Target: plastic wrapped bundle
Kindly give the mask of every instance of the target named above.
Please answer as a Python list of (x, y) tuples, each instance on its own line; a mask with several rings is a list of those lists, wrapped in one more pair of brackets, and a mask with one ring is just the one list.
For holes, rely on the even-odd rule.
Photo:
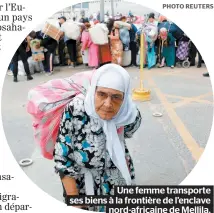
[(77, 40), (79, 37), (81, 32), (80, 31), (81, 27), (80, 29), (80, 25), (76, 24), (78, 23), (72, 22), (65, 22), (62, 26), (62, 28), (65, 34), (65, 36), (69, 38), (70, 39)]
[(108, 31), (109, 33), (108, 29), (105, 24), (101, 24), (99, 23), (97, 24), (93, 27), (89, 29), (89, 32), (92, 40), (94, 44), (101, 45), (107, 44), (108, 42)]
[[(23, 76), (25, 76), (26, 75), (23, 62), (21, 60), (19, 61), (18, 62), (18, 75)], [(31, 56), (30, 58), (29, 56), (28, 61), (30, 72), (32, 74), (34, 74), (35, 69), (34, 64), (34, 62)]]
[(129, 30), (131, 29), (131, 25), (125, 22), (119, 21), (115, 21), (114, 23), (114, 27), (120, 29), (121, 28), (125, 28)]

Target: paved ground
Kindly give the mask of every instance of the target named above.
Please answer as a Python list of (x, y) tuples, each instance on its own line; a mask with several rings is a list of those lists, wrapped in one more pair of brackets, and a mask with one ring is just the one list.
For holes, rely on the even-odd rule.
[[(211, 129), (213, 114), (213, 104), (212, 89), (210, 79), (202, 77), (202, 73), (207, 71), (205, 67), (198, 69), (195, 66), (188, 69), (176, 68), (172, 71), (170, 68), (154, 69), (149, 71), (145, 68), (144, 77), (144, 87), (150, 89), (152, 98), (150, 102), (137, 102), (143, 118), (141, 127), (132, 140), (128, 140), (128, 145), (134, 160), (136, 170), (137, 184), (161, 184), (165, 185), (181, 183), (194, 167), (203, 151), (206, 145)], [(49, 77), (39, 74), (34, 75), (35, 79), (33, 81), (27, 82), (24, 77), (20, 77), (20, 82), (16, 84), (12, 82), (12, 76), (6, 76), (3, 92), (2, 101), (2, 115), (5, 132), (9, 145), (14, 156), (17, 161), (27, 157), (31, 158), (35, 161), (31, 166), (23, 169), (26, 174), (42, 189), (49, 194), (57, 199), (62, 200), (62, 191), (58, 176), (54, 174), (53, 162), (42, 158), (33, 140), (33, 135), (30, 116), (26, 113), (25, 106), (29, 89), (50, 79), (69, 76), (76, 72), (83, 71), (84, 66), (74, 69), (63, 68), (58, 68), (53, 76)], [(139, 69), (133, 68), (127, 68), (132, 78), (132, 87), (136, 89), (139, 85)], [(153, 116), (153, 112), (160, 112), (164, 115), (159, 118)]]

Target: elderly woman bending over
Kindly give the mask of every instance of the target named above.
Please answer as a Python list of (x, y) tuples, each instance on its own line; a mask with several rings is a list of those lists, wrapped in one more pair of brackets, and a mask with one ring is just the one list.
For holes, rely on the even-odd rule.
[[(64, 189), (64, 196), (69, 195), (114, 195), (114, 185), (129, 185), (134, 184), (135, 177), (133, 163), (128, 149), (125, 142), (125, 138), (131, 138), (133, 134), (139, 127), (141, 123), (141, 117), (140, 113), (131, 99), (130, 84), (130, 77), (126, 70), (118, 65), (112, 64), (108, 64), (98, 69), (93, 75), (90, 87), (85, 98), (83, 95), (77, 95), (66, 107), (62, 116), (59, 132), (54, 154), (55, 158), (55, 169), (60, 175)], [(103, 206), (97, 207), (89, 207), (88, 209), (93, 211), (104, 211)]]

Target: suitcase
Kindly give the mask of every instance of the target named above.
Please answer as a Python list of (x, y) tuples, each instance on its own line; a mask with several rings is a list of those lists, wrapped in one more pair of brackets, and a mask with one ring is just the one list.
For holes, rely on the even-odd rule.
[(136, 63), (139, 67), (140, 65), (140, 51), (138, 51), (136, 59)]
[(131, 65), (131, 51), (129, 50), (127, 51), (123, 51), (122, 61), (122, 65), (123, 67), (127, 67), (127, 66)]
[(88, 49), (86, 50), (84, 50), (84, 55), (82, 55), (83, 63), (84, 64), (88, 64)]

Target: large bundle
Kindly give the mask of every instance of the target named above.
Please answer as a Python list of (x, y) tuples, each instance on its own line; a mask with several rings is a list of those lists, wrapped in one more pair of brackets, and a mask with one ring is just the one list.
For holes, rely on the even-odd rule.
[(51, 80), (30, 90), (28, 94), (27, 112), (33, 117), (33, 124), (34, 136), (36, 141), (40, 146), (42, 154), (45, 158), (49, 159), (53, 159), (53, 153), (59, 129), (61, 117), (65, 107), (75, 96), (80, 95), (83, 99), (86, 94), (87, 90), (90, 85), (92, 75), (94, 71), (88, 71), (75, 74), (69, 78), (63, 79), (57, 79)]
[(129, 47), (130, 41), (130, 35), (128, 29), (124, 28), (120, 28), (119, 32), (120, 34), (120, 39), (125, 47)]
[[(18, 75), (23, 76), (25, 76), (26, 75), (23, 62), (20, 60), (18, 62)], [(27, 61), (28, 61), (30, 72), (32, 75), (34, 73), (35, 69), (34, 65), (34, 61), (33, 61), (32, 57), (29, 57)]]
[(60, 28), (58, 21), (56, 20), (49, 19), (49, 21), (48, 19), (42, 31), (44, 34), (49, 36), (57, 41), (59, 41), (60, 38), (63, 33)]
[(108, 31), (109, 33), (108, 29), (105, 24), (101, 24), (99, 23), (97, 24), (93, 27), (89, 29), (89, 32), (92, 40), (94, 44), (101, 45), (107, 44), (108, 42)]
[(114, 27), (120, 29), (121, 28), (125, 28), (129, 30), (131, 29), (131, 25), (125, 22), (119, 21), (115, 21), (114, 23)]
[(79, 43), (77, 43), (77, 49), (76, 47), (77, 53), (77, 63), (79, 64), (83, 64), (82, 53), (81, 55), (82, 50), (81, 52), (82, 45)]
[(146, 35), (148, 35), (150, 31), (154, 31), (157, 35), (158, 33), (158, 28), (156, 23), (145, 23), (143, 27), (143, 33), (144, 31)]
[(77, 40), (79, 37), (81, 32), (80, 31), (80, 27), (77, 23), (71, 22), (65, 22), (62, 26), (63, 31), (65, 32), (65, 36), (69, 38), (70, 39)]

